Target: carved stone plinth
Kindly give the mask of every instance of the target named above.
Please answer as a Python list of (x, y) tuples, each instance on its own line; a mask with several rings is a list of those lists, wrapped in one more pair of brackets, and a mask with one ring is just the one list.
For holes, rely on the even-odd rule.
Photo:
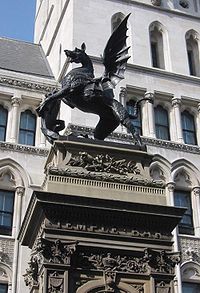
[(46, 174), (45, 191), (33, 193), (19, 236), (21, 243), (31, 248), (31, 258), (24, 275), (25, 281), (31, 292), (55, 293), (126, 292), (133, 293), (172, 292), (175, 267), (180, 261), (179, 253), (172, 252), (172, 231), (181, 219), (184, 212), (182, 209), (163, 205), (159, 197), (165, 198), (162, 182), (152, 181), (149, 172), (149, 165), (152, 158), (145, 152), (129, 146), (106, 143), (101, 143), (79, 140), (70, 140), (62, 142), (56, 142), (49, 155), (45, 169)]
[(165, 190), (164, 182), (154, 180), (150, 177), (149, 166), (153, 157), (147, 154), (146, 150), (141, 151), (137, 146), (106, 142), (99, 142), (89, 139), (80, 139), (71, 137), (64, 141), (56, 141), (49, 154), (45, 168), (46, 177), (43, 188), (47, 191), (66, 194), (88, 196), (98, 198), (121, 200), (125, 199), (132, 202), (154, 203), (162, 205), (166, 204)]

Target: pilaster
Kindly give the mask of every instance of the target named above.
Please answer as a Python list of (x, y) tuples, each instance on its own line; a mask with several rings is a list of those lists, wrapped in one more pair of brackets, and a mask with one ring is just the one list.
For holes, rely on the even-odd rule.
[(22, 98), (20, 97), (13, 96), (11, 99), (12, 108), (11, 112), (12, 114), (11, 133), (10, 138), (10, 142), (15, 143), (17, 143), (19, 127), (20, 114), (19, 109), (20, 105), (22, 101)]
[(142, 102), (142, 112), (143, 122), (142, 129), (143, 135), (149, 137), (156, 138), (155, 128), (154, 109), (153, 103), (154, 101), (154, 93), (152, 92), (146, 92), (144, 96), (144, 97), (148, 99)]
[[(180, 108), (181, 104), (181, 98), (172, 98), (173, 115), (174, 120), (174, 124), (175, 124), (173, 129), (177, 132), (174, 133), (174, 137), (175, 141), (179, 142), (180, 143), (184, 143), (182, 130), (181, 117), (181, 112)], [(173, 124), (173, 121), (172, 122)]]

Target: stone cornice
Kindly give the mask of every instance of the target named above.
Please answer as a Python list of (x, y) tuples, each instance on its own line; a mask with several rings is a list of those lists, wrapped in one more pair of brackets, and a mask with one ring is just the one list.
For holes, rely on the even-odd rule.
[(127, 2), (129, 4), (134, 4), (141, 7), (146, 7), (152, 10), (159, 10), (159, 12), (161, 12), (166, 13), (179, 15), (179, 16), (191, 19), (199, 20), (200, 18), (199, 16), (186, 13), (180, 10), (166, 8), (158, 6), (155, 6), (151, 4), (143, 3), (139, 1), (133, 0), (121, 0), (121, 2)]
[[(152, 76), (156, 76), (170, 79), (174, 81), (180, 81), (199, 85), (200, 81), (200, 78), (196, 76), (192, 76), (181, 74), (176, 73), (174, 72), (170, 72), (162, 69), (152, 68), (154, 67), (149, 67), (133, 64), (128, 63), (127, 66), (127, 70), (131, 70), (137, 72), (143, 73), (147, 75), (151, 74)], [(94, 62), (102, 64), (103, 67), (102, 59), (99, 57), (94, 56), (90, 56), (90, 57)]]
[(41, 83), (28, 81), (25, 80), (8, 77), (0, 76), (0, 85), (3, 85), (11, 87), (23, 89), (28, 90), (32, 90), (43, 93), (47, 93), (53, 91), (51, 90), (55, 89), (56, 85), (53, 85)]
[[(200, 154), (200, 147), (192, 145), (183, 144), (170, 141), (161, 140), (148, 137), (142, 137), (142, 142), (148, 146), (154, 146), (167, 149), (192, 153), (196, 154)], [(69, 123), (67, 132), (71, 132), (77, 135), (85, 134), (93, 136), (94, 129), (91, 127), (87, 127), (75, 125), (74, 124), (70, 124)], [(108, 138), (108, 139), (116, 141), (131, 144), (129, 143), (133, 142), (132, 137), (130, 134), (124, 133), (119, 133), (115, 132), (113, 133)]]
[(42, 156), (46, 157), (47, 156), (49, 151), (48, 149), (40, 148), (32, 146), (23, 145), (10, 143), (8, 142), (0, 142), (0, 150), (9, 151), (14, 151), (22, 153), (29, 153), (27, 154)]

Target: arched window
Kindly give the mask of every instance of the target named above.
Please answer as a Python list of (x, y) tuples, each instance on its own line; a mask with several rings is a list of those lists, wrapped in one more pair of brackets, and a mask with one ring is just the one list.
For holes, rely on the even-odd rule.
[(21, 144), (30, 145), (34, 145), (35, 143), (36, 122), (36, 117), (30, 110), (26, 110), (26, 111), (21, 113), (20, 121), (19, 138), (19, 143)]
[(192, 115), (187, 111), (186, 110), (181, 113), (182, 128), (183, 134), (183, 138), (185, 143), (188, 144), (196, 145), (197, 143), (196, 137), (196, 133), (194, 119), (193, 115)]
[(131, 121), (134, 126), (134, 127), (139, 135), (142, 135), (142, 126), (141, 111), (140, 107), (137, 106), (137, 109), (135, 106), (135, 102), (134, 100), (130, 100), (126, 103), (126, 107), (131, 119)]
[(196, 76), (200, 76), (200, 72), (199, 65), (200, 67), (199, 53), (198, 36), (196, 32), (192, 30), (190, 30), (190, 31), (186, 33), (186, 46), (187, 50), (188, 60), (189, 71), (190, 75)]
[(119, 25), (125, 17), (125, 15), (123, 13), (119, 12), (115, 14), (114, 14), (111, 19), (111, 31), (113, 32)]
[(0, 233), (2, 234), (6, 234), (11, 235), (12, 231), (13, 214), (14, 198), (14, 194), (16, 194), (12, 191), (4, 190), (0, 190)]
[(164, 51), (163, 38), (163, 30), (161, 26), (158, 22), (155, 22), (151, 24), (149, 29), (150, 39), (151, 54), (152, 64), (153, 67), (158, 68), (165, 69)]
[(168, 114), (167, 110), (165, 110), (162, 106), (158, 105), (155, 109), (154, 107), (155, 119), (155, 123), (156, 137), (160, 139), (166, 140), (170, 140), (169, 127)]
[(6, 133), (7, 121), (8, 112), (4, 107), (0, 105), (0, 141), (5, 141), (6, 137)]
[(193, 214), (191, 200), (191, 193), (190, 191), (180, 190), (176, 189), (174, 193), (174, 200), (175, 206), (179, 207), (183, 207), (187, 209), (178, 227), (179, 227), (179, 233), (184, 234), (194, 235), (193, 218)]

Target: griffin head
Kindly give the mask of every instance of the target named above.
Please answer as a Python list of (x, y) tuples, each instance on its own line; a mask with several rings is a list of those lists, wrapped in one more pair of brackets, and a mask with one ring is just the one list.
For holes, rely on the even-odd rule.
[(85, 43), (82, 43), (81, 48), (82, 49), (80, 49), (76, 47), (75, 48), (73, 51), (69, 50), (64, 50), (65, 53), (71, 63), (73, 62), (78, 63), (83, 63), (83, 62), (86, 57), (87, 56), (85, 52), (86, 48), (86, 47)]

